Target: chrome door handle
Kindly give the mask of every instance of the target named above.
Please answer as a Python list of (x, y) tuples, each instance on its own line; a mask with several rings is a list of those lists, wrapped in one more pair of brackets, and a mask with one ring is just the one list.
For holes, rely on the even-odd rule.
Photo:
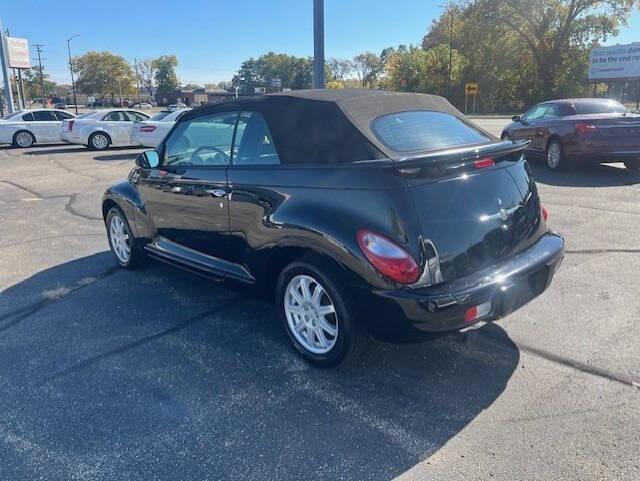
[(225, 189), (209, 189), (205, 191), (215, 197), (222, 197), (226, 196), (227, 193)]

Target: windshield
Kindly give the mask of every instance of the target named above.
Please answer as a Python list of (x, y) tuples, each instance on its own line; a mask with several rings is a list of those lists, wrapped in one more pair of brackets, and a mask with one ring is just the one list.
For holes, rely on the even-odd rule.
[(490, 142), (490, 137), (463, 120), (453, 115), (447, 113), (431, 111), (411, 111), (386, 115), (377, 119), (373, 122), (372, 129), (378, 138), (390, 149), (399, 152), (414, 152)]
[(610, 113), (625, 113), (627, 110), (625, 106), (614, 100), (609, 100), (607, 101), (579, 102), (574, 105), (577, 113), (581, 115)]

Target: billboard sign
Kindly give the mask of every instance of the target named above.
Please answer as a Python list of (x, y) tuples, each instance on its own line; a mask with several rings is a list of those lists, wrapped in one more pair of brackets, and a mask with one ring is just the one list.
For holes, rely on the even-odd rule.
[(619, 45), (607, 47), (599, 47), (592, 49), (590, 58), (589, 77), (590, 80), (606, 80), (636, 78), (640, 78), (640, 42), (636, 42), (628, 45)]
[(26, 39), (10, 37), (6, 37), (8, 52), (9, 67), (11, 68), (26, 69), (31, 69), (28, 40)]

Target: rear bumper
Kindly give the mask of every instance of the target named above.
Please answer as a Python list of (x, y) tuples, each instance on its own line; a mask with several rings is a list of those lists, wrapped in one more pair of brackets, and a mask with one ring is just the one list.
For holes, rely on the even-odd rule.
[[(482, 320), (495, 320), (507, 315), (539, 296), (548, 287), (564, 256), (564, 239), (559, 234), (548, 232), (535, 244), (528, 249), (499, 264), (462, 278), (436, 286), (417, 289), (401, 289), (389, 291), (377, 290), (366, 294), (361, 289), (359, 305), (365, 306), (363, 314), (375, 336), (391, 339), (424, 333), (434, 334), (461, 329)], [(483, 306), (482, 315), (470, 321), (464, 321), (467, 310), (476, 306)]]

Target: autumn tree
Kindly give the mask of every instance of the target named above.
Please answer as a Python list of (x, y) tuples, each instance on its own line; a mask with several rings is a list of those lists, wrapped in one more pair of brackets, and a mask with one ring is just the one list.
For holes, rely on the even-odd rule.
[(137, 65), (138, 71), (138, 76), (141, 86), (147, 90), (150, 96), (153, 96), (153, 90), (155, 86), (155, 76), (157, 69), (155, 66), (153, 59), (144, 59), (139, 61)]
[(517, 35), (527, 49), (536, 68), (537, 77), (541, 84), (541, 90), (543, 98), (552, 98), (559, 85), (558, 80), (566, 69), (567, 62), (575, 55), (611, 35), (617, 34), (620, 25), (625, 25), (634, 8), (640, 4), (637, 0), (479, 0), (470, 7), (476, 17), (484, 18), (487, 28), (502, 28)]

